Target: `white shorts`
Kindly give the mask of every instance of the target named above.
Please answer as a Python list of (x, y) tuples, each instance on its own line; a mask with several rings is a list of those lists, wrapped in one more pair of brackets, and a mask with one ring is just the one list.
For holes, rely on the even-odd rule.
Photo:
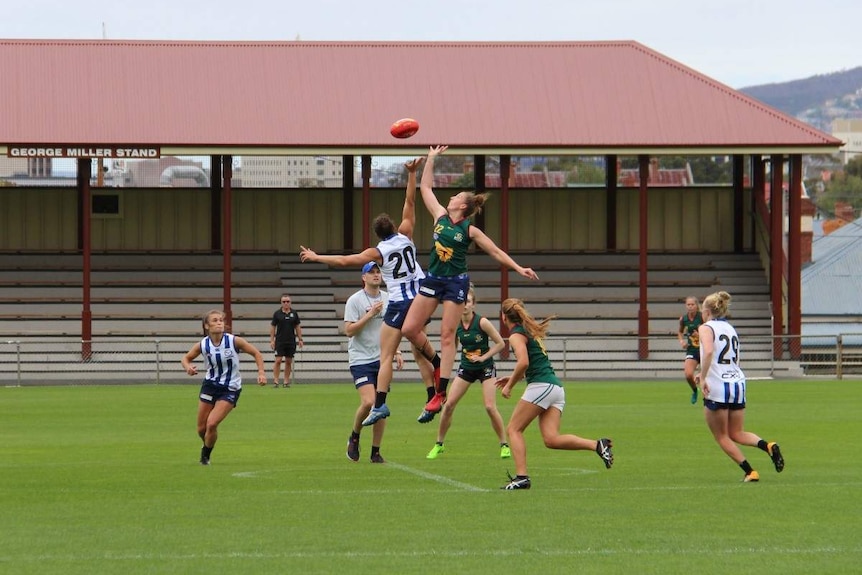
[(523, 400), (538, 406), (546, 410), (551, 407), (555, 407), (562, 413), (565, 406), (565, 391), (561, 386), (547, 383), (535, 382), (528, 384), (521, 398)]

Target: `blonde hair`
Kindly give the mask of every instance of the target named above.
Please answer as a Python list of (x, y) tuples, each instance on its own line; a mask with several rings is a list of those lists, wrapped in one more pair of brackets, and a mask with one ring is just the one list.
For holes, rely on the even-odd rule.
[(505, 318), (512, 323), (520, 324), (532, 339), (539, 339), (543, 338), (547, 335), (550, 322), (557, 316), (551, 316), (539, 321), (532, 317), (526, 309), (522, 300), (515, 298), (508, 298), (502, 304), (502, 312)]
[(723, 318), (727, 316), (730, 304), (731, 298), (730, 294), (724, 291), (720, 291), (709, 295), (703, 301), (703, 307), (709, 311), (712, 317), (717, 318)]
[(222, 310), (215, 309), (211, 309), (203, 315), (202, 320), (202, 327), (204, 335), (208, 335), (209, 331), (208, 328), (209, 320), (211, 316), (218, 315), (225, 319), (227, 314)]
[(481, 193), (477, 193), (469, 191), (463, 191), (466, 207), (463, 214), (465, 218), (470, 218), (481, 213), (483, 205), (487, 200), (490, 194), (486, 192)]

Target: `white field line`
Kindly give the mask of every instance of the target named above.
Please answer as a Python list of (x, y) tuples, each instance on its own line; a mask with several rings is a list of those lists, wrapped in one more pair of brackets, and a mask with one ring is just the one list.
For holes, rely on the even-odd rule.
[(523, 555), (557, 557), (600, 556), (692, 556), (740, 555), (785, 554), (804, 556), (822, 555), (827, 556), (857, 554), (862, 553), (862, 547), (814, 547), (808, 548), (763, 546), (759, 547), (737, 547), (717, 549), (707, 548), (682, 549), (675, 547), (652, 548), (648, 549), (620, 548), (543, 549), (539, 548), (519, 549), (492, 549), (448, 550), (444, 547), (432, 550), (398, 551), (319, 551), (192, 553), (174, 554), (152, 553), (110, 553), (86, 555), (61, 555), (46, 554), (23, 556), (0, 555), (0, 563), (27, 563), (85, 561), (95, 560), (121, 562), (148, 561), (185, 561), (245, 559), (352, 558), (384, 558), (485, 557), (515, 557)]
[(485, 488), (476, 486), (455, 480), (444, 476), (428, 473), (421, 470), (388, 461), (384, 464), (389, 468), (392, 468), (430, 480), (463, 490), (478, 492), (486, 492), (491, 490)]

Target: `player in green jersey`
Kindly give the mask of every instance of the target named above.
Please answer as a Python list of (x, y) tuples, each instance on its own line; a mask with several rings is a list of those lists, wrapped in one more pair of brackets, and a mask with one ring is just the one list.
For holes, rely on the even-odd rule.
[(444, 440), (449, 429), (456, 406), (473, 382), (480, 381), (481, 385), (485, 410), (490, 419), (492, 427), (499, 440), (501, 458), (506, 459), (511, 458), (511, 451), (506, 439), (504, 424), (496, 403), (496, 371), (494, 356), (505, 348), (505, 343), (499, 332), (489, 320), (475, 312), (475, 288), (470, 284), (463, 313), (456, 334), (461, 346), (461, 360), (447, 400), (442, 411), (436, 443), (425, 457), (435, 460), (444, 450)]
[[(480, 212), (488, 194), (462, 191), (451, 196), (445, 206), (438, 201), (432, 188), (435, 157), (447, 150), (448, 146), (437, 146), (430, 149), (420, 183), (422, 198), (435, 223), (433, 234), (433, 247), (426, 277), (421, 282), (419, 292), (410, 308), (401, 333), (434, 364), (437, 393), (426, 404), (419, 418), (420, 422), (427, 421), (442, 409), (456, 354), (456, 329), (464, 307), (469, 285), (467, 270), (467, 250), (472, 242), (501, 264), (530, 279), (539, 279), (531, 268), (522, 267), (492, 241), (483, 231), (471, 224), (470, 218)], [(440, 356), (436, 353), (422, 329), (441, 302), (443, 306), (440, 336)]]
[(527, 472), (526, 451), (524, 431), (534, 419), (538, 418), (540, 430), (545, 446), (552, 449), (573, 450), (592, 450), (600, 457), (607, 469), (613, 465), (612, 441), (606, 437), (598, 440), (587, 439), (571, 434), (560, 434), (559, 430), (562, 412), (566, 402), (563, 388), (552, 367), (543, 341), (552, 317), (537, 322), (527, 311), (522, 301), (515, 298), (509, 298), (502, 303), (502, 320), (510, 330), (509, 344), (518, 360), (510, 376), (498, 378), (496, 385), (502, 390), (502, 396), (509, 400), (514, 385), (525, 377), (527, 385), (511, 416), (507, 429), (516, 471), (516, 477), (509, 477), (510, 482), (501, 488), (508, 490), (531, 488), (531, 481)]
[(678, 340), (681, 347), (686, 350), (684, 365), (684, 372), (686, 380), (691, 390), (690, 402), (696, 405), (698, 394), (698, 387), (695, 381), (696, 369), (700, 362), (700, 346), (698, 328), (703, 322), (699, 308), (699, 300), (694, 296), (688, 296), (685, 301), (686, 313), (679, 318)]

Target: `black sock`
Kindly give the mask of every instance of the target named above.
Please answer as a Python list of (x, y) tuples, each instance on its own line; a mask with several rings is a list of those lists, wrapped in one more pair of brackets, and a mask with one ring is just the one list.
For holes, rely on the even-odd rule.
[(372, 445), (371, 451), (371, 455), (373, 456), (380, 453), (380, 447), (378, 446), (374, 446)]
[(435, 351), (434, 357), (429, 359), (432, 365), (436, 370), (440, 367), (441, 361), (440, 357)]
[(443, 446), (443, 442), (439, 441), (438, 442), (437, 440), (436, 445)]
[(432, 399), (435, 394), (435, 389), (433, 385), (432, 386), (428, 386), (426, 389), (427, 399), (429, 401)]
[(753, 470), (751, 466), (748, 462), (747, 460), (742, 461), (739, 465), (745, 473), (747, 475), (749, 475)]
[(500, 447), (507, 447), (510, 445), (506, 442), (501, 442), (500, 445)]
[(448, 386), (449, 380), (449, 378), (445, 378), (441, 377), (440, 380), (438, 392), (442, 394), (445, 394)]
[(378, 408), (385, 404), (387, 396), (387, 392), (376, 391), (376, 394), (374, 408)]
[(351, 440), (353, 440), (358, 441), (360, 437), (360, 433), (355, 431), (352, 431), (351, 434)]
[(757, 446), (760, 449), (768, 453), (768, 444), (769, 443), (762, 439), (758, 441)]
[(204, 445), (202, 448), (201, 453), (201, 457), (209, 459), (211, 454), (213, 447), (208, 447)]

